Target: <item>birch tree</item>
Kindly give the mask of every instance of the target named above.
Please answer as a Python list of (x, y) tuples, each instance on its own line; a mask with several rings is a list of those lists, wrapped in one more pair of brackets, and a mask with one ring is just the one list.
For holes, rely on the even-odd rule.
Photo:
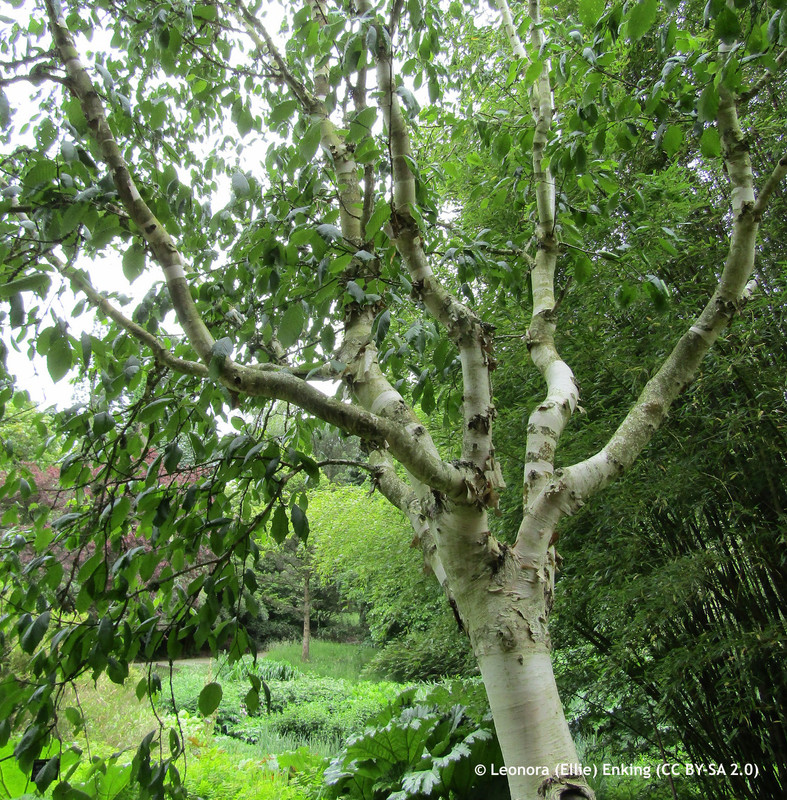
[[(62, 416), (70, 449), (60, 479), (75, 490), (80, 506), (54, 521), (42, 509), (31, 530), (11, 530), (2, 586), (6, 629), (32, 657), (33, 681), (3, 677), (0, 734), (27, 726), (15, 754), (28, 767), (49, 737), (61, 687), (87, 668), (123, 682), (131, 659), (150, 656), (164, 640), (173, 659), (185, 634), (214, 648), (230, 638), (236, 656), (250, 645), (237, 617), (213, 627), (219, 604), (240, 612), (252, 580), (242, 566), (258, 556), (253, 532), (266, 525), (275, 537), (308, 534), (307, 497), (288, 488), (298, 473), (314, 479), (320, 465), (309, 454), (310, 429), (318, 420), (361, 438), (374, 487), (412, 522), (414, 544), (448, 597), (478, 659), (515, 799), (592, 797), (558, 697), (551, 664), (549, 632), (560, 522), (631, 467), (660, 428), (707, 352), (753, 290), (758, 226), (787, 169), (782, 130), (775, 129), (755, 167), (747, 138), (745, 110), (782, 84), (784, 20), (780, 6), (708, 3), (703, 24), (692, 5), (644, 0), (624, 6), (581, 0), (577, 12), (497, 1), (494, 10), (419, 1), (341, 4), (315, 0), (284, 10), (282, 27), (265, 3), (94, 3), (42, 0), (24, 22), (5, 21), (1, 112), (7, 129), (3, 163), (3, 296), (17, 349), (27, 340), (59, 381), (74, 367), (93, 378), (92, 400)], [(615, 224), (627, 213), (625, 149), (641, 137), (669, 159), (693, 159), (699, 186), (703, 161), (721, 160), (729, 179), (729, 205), (715, 209), (729, 246), (712, 295), (687, 326), (622, 419), (611, 419), (608, 441), (575, 463), (558, 465), (558, 446), (581, 402), (579, 383), (558, 349), (568, 250), (578, 277), (605, 280), (600, 263), (625, 263), (627, 244), (622, 222), (617, 252), (588, 250), (571, 214), (576, 205)], [(520, 332), (544, 387), (527, 418), (523, 476), (521, 521), (509, 537), (491, 535), (490, 522), (504, 492), (494, 428), (495, 312), (480, 314), (479, 286), (493, 279), (523, 304), (528, 321)], [(482, 122), (467, 91), (474, 69), (487, 70), (521, 109), (489, 144), (507, 168), (500, 185), (527, 198), (521, 218), (492, 245), (451, 220), (451, 169), (433, 155), (460, 148), (463, 131)], [(182, 747), (174, 730), (171, 757), (151, 768), (150, 741), (141, 743), (135, 776), (154, 793), (178, 778), (173, 764)], [(283, 436), (266, 436), (266, 411), (275, 400), (300, 409), (301, 417)], [(70, 302), (64, 286), (81, 298), (77, 312), (94, 309), (101, 333), (80, 333), (62, 308)], [(30, 121), (8, 101), (14, 84), (31, 85), (37, 105)], [(185, 488), (175, 480), (187, 445), (206, 478)], [(131, 311), (126, 296), (143, 274), (157, 281)], [(650, 46), (661, 67), (625, 77)], [(646, 281), (668, 306), (668, 290), (656, 264)], [(21, 472), (6, 478), (6, 493), (21, 491)], [(334, 397), (315, 385), (318, 379), (342, 384)], [(474, 47), (479, 56), (472, 70), (457, 67)], [(215, 209), (221, 186), (233, 193), (225, 208)], [(116, 292), (96, 289), (100, 270), (106, 276)], [(222, 433), (215, 420), (224, 416), (237, 432)]]

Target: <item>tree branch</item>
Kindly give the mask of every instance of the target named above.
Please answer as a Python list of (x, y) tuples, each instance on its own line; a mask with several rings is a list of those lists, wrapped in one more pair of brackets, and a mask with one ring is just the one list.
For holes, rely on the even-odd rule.
[(248, 9), (242, 0), (235, 0), (236, 5), (246, 26), (247, 30), (261, 51), (265, 48), (273, 59), (281, 76), (302, 106), (310, 113), (317, 100), (308, 90), (293, 74), (264, 26)]
[[(412, 159), (408, 130), (397, 94), (394, 89), (391, 44), (384, 29), (378, 29), (376, 52), (379, 102), (388, 131), (393, 173), (393, 207), (389, 234), (409, 271), (415, 295), (444, 327), (459, 351), (463, 374), (463, 413), (464, 417), (462, 459), (474, 464), (491, 488), (504, 486), (501, 473), (495, 461), (491, 432), (495, 411), (491, 396), (490, 370), (494, 369), (492, 327), (483, 323), (476, 315), (443, 287), (432, 271), (423, 248), (423, 235), (413, 214), (416, 204), (416, 182), (409, 165)], [(486, 502), (493, 504), (496, 496), (491, 491)]]
[(450, 595), (450, 590), (447, 583), (447, 577), (432, 534), (422, 498), (398, 476), (389, 455), (382, 450), (376, 449), (370, 452), (370, 463), (375, 470), (374, 483), (381, 493), (409, 519), (415, 535), (413, 545), (420, 546), (425, 563), (430, 569), (446, 592)]
[(388, 448), (393, 456), (420, 481), (445, 494), (457, 502), (469, 503), (475, 500), (468, 488), (468, 476), (461, 470), (444, 462), (436, 455), (426, 449), (414, 431), (396, 422), (355, 406), (346, 404), (329, 397), (303, 380), (282, 369), (270, 371), (247, 367), (226, 359), (221, 369), (221, 382), (232, 391), (248, 395), (283, 400), (351, 434), (357, 435), (363, 440)]
[[(555, 297), (554, 277), (559, 249), (554, 229), (555, 211), (554, 181), (549, 168), (544, 168), (544, 153), (550, 133), (553, 113), (549, 66), (546, 62), (537, 81), (529, 91), (529, 101), (535, 125), (532, 156), (536, 190), (538, 221), (536, 229), (537, 248), (531, 271), (533, 307), (527, 340), (530, 357), (546, 383), (547, 397), (531, 412), (528, 422), (523, 487), (523, 499), (526, 510), (553, 478), (555, 456), (559, 440), (579, 401), (578, 386), (571, 370), (561, 358), (555, 345), (556, 313), (559, 302)], [(498, 0), (505, 33), (517, 58), (527, 59), (527, 53), (518, 35), (506, 0)], [(543, 49), (545, 43), (538, 2), (529, 3), (530, 25), (530, 45), (536, 54)]]
[(73, 267), (62, 266), (59, 271), (71, 280), (72, 284), (88, 297), (92, 304), (117, 323), (128, 333), (151, 350), (156, 361), (178, 373), (187, 374), (203, 378), (207, 378), (209, 374), (208, 368), (202, 363), (185, 360), (174, 356), (162, 343), (158, 338), (127, 317), (110, 303), (109, 299), (94, 289), (87, 278)]
[(753, 174), (747, 144), (739, 123), (735, 98), (722, 86), (717, 120), (726, 168), (732, 186), (731, 197), (733, 225), (728, 254), (713, 296), (688, 330), (677, 343), (654, 377), (647, 383), (635, 404), (605, 446), (591, 457), (566, 469), (538, 497), (539, 513), (555, 515), (558, 503), (562, 505), (561, 513), (570, 513), (582, 503), (583, 499), (598, 491), (628, 469), (650, 441), (666, 417), (669, 409), (678, 396), (693, 380), (704, 356), (741, 307), (751, 289), (749, 278), (753, 272), (757, 233), (761, 217), (776, 186), (787, 174), (787, 157), (782, 157), (764, 187), (759, 199), (755, 201)]
[[(467, 477), (462, 471), (442, 461), (436, 453), (424, 448), (412, 429), (364, 410), (338, 402), (284, 370), (266, 370), (238, 364), (225, 357), (220, 365), (220, 380), (231, 391), (286, 401), (348, 432), (390, 448), (391, 453), (420, 480), (458, 502), (469, 502), (475, 499), (469, 491)], [(214, 341), (196, 310), (183, 270), (183, 259), (172, 240), (141, 198), (109, 126), (98, 94), (80, 61), (72, 37), (54, 0), (45, 0), (55, 42), (69, 77), (69, 85), (79, 99), (90, 129), (100, 148), (103, 158), (110, 168), (119, 195), (130, 217), (142, 231), (163, 268), (168, 287), (179, 319), (189, 340), (206, 363), (212, 362)], [(106, 311), (129, 331), (141, 339), (148, 333), (109, 306)], [(168, 358), (155, 340), (146, 342), (164, 359)]]
[[(755, 97), (767, 85), (777, 77), (776, 71), (768, 70), (764, 76), (754, 84), (751, 88), (746, 91), (741, 93), (738, 98), (740, 104), (746, 104)], [(782, 67), (787, 59), (787, 48), (782, 50), (775, 60), (776, 67)]]
[(29, 82), (35, 86), (39, 86), (46, 81), (50, 81), (68, 87), (68, 83), (65, 79), (50, 73), (44, 70), (36, 70), (28, 74), (17, 75), (11, 78), (0, 78), (0, 87), (6, 86), (20, 82)]
[(67, 72), (69, 87), (78, 98), (90, 130), (100, 150), (102, 158), (109, 168), (120, 199), (129, 216), (145, 237), (156, 259), (162, 267), (169, 292), (179, 320), (191, 344), (204, 362), (210, 362), (214, 340), (200, 316), (193, 301), (183, 268), (185, 262), (172, 239), (147, 205), (142, 199), (107, 120), (101, 99), (81, 61), (58, 0), (45, 0), (51, 30), (59, 56)]

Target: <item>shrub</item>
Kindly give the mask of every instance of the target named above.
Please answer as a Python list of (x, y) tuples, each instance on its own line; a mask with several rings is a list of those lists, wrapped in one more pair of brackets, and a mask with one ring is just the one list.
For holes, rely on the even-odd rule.
[[(175, 672), (172, 677), (172, 688), (168, 691), (166, 687), (159, 697), (158, 703), (165, 711), (180, 712), (184, 711), (193, 716), (199, 714), (198, 701), (200, 693), (205, 685), (211, 680), (206, 672), (186, 667)], [(222, 680), (222, 700), (214, 713), (216, 726), (220, 731), (225, 731), (249, 716), (243, 700), (250, 687), (249, 681)]]
[(279, 773), (275, 759), (238, 759), (235, 754), (228, 753), (214, 745), (200, 749), (199, 754), (188, 760), (184, 778), (184, 783), (190, 795), (208, 800), (303, 800), (303, 791), (289, 782), (287, 774)]
[(363, 726), (366, 720), (375, 715), (390, 702), (401, 687), (395, 684), (364, 682), (356, 684), (336, 679), (303, 676), (291, 681), (272, 681), (268, 684), (271, 695), (271, 716), (240, 720), (239, 724), (225, 728), (226, 734), (250, 741), (258, 741), (263, 728), (268, 728), (283, 736), (291, 736), (302, 742), (323, 741), (342, 741)]
[(458, 631), (455, 620), (448, 615), (441, 615), (427, 630), (415, 630), (403, 637), (390, 642), (369, 662), (367, 669), (393, 680), (402, 682), (439, 680), (446, 677), (470, 677), (477, 674), (478, 670), (466, 636)]
[(325, 771), (326, 798), (356, 798), (360, 800), (382, 800), (389, 797), (418, 797), (470, 799), (476, 797), (505, 800), (509, 797), (506, 779), (488, 772), (478, 777), (473, 770), (476, 764), (503, 763), (482, 686), (478, 681), (457, 681), (452, 684), (404, 691), (362, 734), (351, 737), (344, 748)]
[[(392, 700), (401, 689), (400, 685), (382, 682), (353, 682), (345, 680), (303, 674), (286, 663), (259, 661), (256, 666), (249, 660), (245, 660), (221, 669), (217, 677), (222, 686), (222, 699), (214, 715), (216, 731), (254, 745), (272, 739), (271, 734), (287, 741), (288, 745), (320, 742), (335, 753), (341, 743)], [(163, 693), (158, 703), (166, 710), (177, 709), (190, 715), (198, 714), (198, 698), (203, 686), (211, 679), (206, 672), (184, 668), (173, 674), (172, 691)], [(249, 688), (247, 676), (250, 671), (265, 681), (266, 701), (255, 714), (249, 714), (244, 701)], [(283, 676), (280, 680), (264, 677), (272, 674)]]
[(291, 664), (283, 661), (277, 661), (266, 658), (255, 661), (249, 656), (244, 656), (243, 658), (231, 665), (227, 665), (219, 670), (217, 677), (229, 680), (240, 681), (246, 680), (249, 674), (253, 674), (265, 681), (275, 680), (286, 681), (296, 678), (300, 673), (298, 669)]

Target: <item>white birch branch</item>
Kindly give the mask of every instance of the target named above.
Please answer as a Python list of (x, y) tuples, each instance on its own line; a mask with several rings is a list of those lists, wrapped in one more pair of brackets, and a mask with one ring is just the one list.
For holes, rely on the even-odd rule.
[(750, 290), (750, 278), (754, 268), (756, 240), (760, 221), (773, 191), (787, 173), (787, 155), (781, 158), (763, 187), (759, 199), (755, 199), (754, 181), (749, 150), (739, 123), (735, 97), (722, 87), (717, 119), (725, 163), (731, 184), (731, 203), (733, 222), (729, 250), (714, 294), (686, 333), (682, 336), (656, 374), (646, 385), (635, 404), (605, 446), (591, 457), (566, 469), (560, 477), (559, 483), (568, 489), (576, 504), (601, 489), (630, 467), (664, 421), (673, 402), (693, 380), (703, 357), (742, 306)]
[(492, 423), (496, 413), (492, 400), (490, 373), (495, 364), (492, 354), (492, 329), (442, 286), (430, 266), (423, 247), (423, 234), (412, 212), (416, 205), (416, 181), (408, 163), (412, 158), (408, 128), (393, 83), (393, 62), (390, 41), (381, 29), (378, 33), (376, 53), (379, 102), (388, 131), (393, 175), (393, 205), (391, 223), (391, 236), (409, 272), (415, 294), (430, 312), (444, 327), (459, 351), (463, 377), (463, 436), (462, 459), (474, 465), (487, 489), (480, 484), (477, 488), (485, 495), (487, 504), (496, 504), (496, 488), (503, 486), (502, 475), (495, 461), (492, 440)]
[[(546, 61), (536, 82), (529, 90), (529, 100), (535, 126), (532, 155), (537, 201), (536, 254), (531, 271), (532, 298), (533, 306), (527, 341), (531, 359), (543, 378), (547, 389), (546, 397), (534, 408), (528, 420), (523, 487), (523, 503), (526, 511), (553, 477), (555, 455), (560, 437), (578, 404), (579, 392), (572, 371), (559, 355), (555, 343), (557, 302), (555, 298), (554, 277), (559, 249), (555, 231), (555, 197), (554, 180), (549, 167), (544, 165), (544, 153), (551, 130), (553, 111), (553, 99), (549, 76), (549, 62)], [(529, 60), (528, 54), (516, 31), (507, 0), (497, 0), (505, 33), (516, 58)], [(543, 50), (545, 42), (538, 1), (529, 2), (530, 27), (529, 44), (532, 52), (538, 54)]]

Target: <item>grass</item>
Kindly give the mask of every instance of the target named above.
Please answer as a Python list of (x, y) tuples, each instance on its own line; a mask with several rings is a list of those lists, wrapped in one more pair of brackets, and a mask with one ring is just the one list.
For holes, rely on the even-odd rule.
[[(170, 727), (183, 733), (187, 760), (178, 759), (178, 769), (185, 772), (189, 796), (213, 800), (306, 800), (317, 792), (326, 758), (337, 754), (343, 739), (332, 736), (309, 735), (298, 728), (314, 724), (316, 733), (325, 722), (351, 724), (353, 712), (361, 719), (400, 689), (367, 673), (367, 667), (376, 650), (358, 644), (341, 644), (313, 639), (310, 662), (301, 662), (301, 642), (281, 643), (266, 653), (265, 659), (292, 665), (301, 675), (277, 682), (288, 706), (279, 713), (247, 720), (255, 725), (256, 741), (252, 744), (214, 732), (215, 714), (204, 720), (195, 710), (181, 713), (179, 722), (162, 701), (169, 695), (171, 679), (190, 702), (207, 682), (218, 679), (224, 683), (225, 700), (239, 706), (248, 686), (245, 674), (241, 680), (226, 680), (221, 674), (226, 668), (225, 659), (176, 662), (171, 678), (167, 664), (152, 665), (161, 678), (163, 690), (155, 710), (146, 696), (141, 702), (136, 695), (136, 686), (148, 670), (135, 667), (122, 687), (101, 676), (96, 683), (86, 674), (64, 693), (60, 704), (56, 734), (65, 748), (75, 745), (84, 752), (83, 762), (71, 779), (73, 785), (116, 800), (138, 800), (137, 787), (118, 788), (128, 783), (128, 767), (141, 740), (163, 722), (161, 754), (167, 755)], [(5, 791), (0, 780), (0, 797), (15, 797), (30, 787), (27, 776), (19, 775), (25, 785), (18, 791)], [(108, 759), (108, 769), (89, 766), (92, 758)], [(110, 775), (126, 776), (119, 782), (110, 787)], [(10, 779), (10, 767), (0, 774)], [(84, 726), (72, 724), (84, 717)], [(235, 727), (242, 728), (243, 718)]]
[[(159, 723), (148, 699), (138, 700), (135, 691), (136, 684), (143, 675), (141, 670), (133, 670), (123, 687), (112, 682), (103, 674), (95, 684), (87, 674), (76, 681), (76, 688), (68, 688), (61, 703), (57, 734), (63, 742), (75, 742), (88, 753), (97, 746), (116, 752), (136, 745), (150, 731), (158, 728)], [(74, 708), (83, 716), (86, 724), (83, 730), (77, 730), (67, 721), (65, 708)]]
[[(181, 716), (179, 729), (185, 737), (186, 761), (179, 759), (177, 767), (184, 774), (190, 796), (211, 800), (306, 800), (309, 784), (320, 778), (322, 758), (334, 753), (339, 745), (335, 742), (315, 742), (308, 753), (299, 757), (301, 764), (296, 771), (286, 763), (279, 768), (276, 755), (299, 749), (302, 742), (296, 737), (269, 732), (255, 746), (212, 733), (213, 721), (185, 714)], [(95, 684), (87, 674), (76, 681), (76, 687), (66, 690), (60, 708), (57, 735), (65, 747), (76, 745), (84, 752), (83, 763), (71, 780), (74, 785), (108, 798), (115, 797), (119, 800), (137, 800), (138, 791), (124, 782), (119, 786), (120, 794), (105, 785), (92, 786), (93, 779), (88, 777), (91, 757), (108, 758), (114, 754), (118, 756), (118, 769), (130, 762), (139, 743), (150, 731), (159, 729), (159, 716), (164, 724), (161, 740), (167, 742), (169, 728), (178, 728), (178, 723), (173, 714), (166, 713), (160, 706), (155, 713), (148, 699), (138, 700), (135, 687), (146, 672), (136, 668), (123, 686), (112, 683), (104, 674)], [(216, 662), (180, 662), (173, 667), (175, 680), (187, 678), (200, 687), (215, 676), (218, 666)], [(85, 728), (77, 729), (66, 717), (66, 708), (75, 709), (85, 721)], [(165, 695), (169, 687), (169, 676), (166, 664), (153, 669), (161, 676)], [(0, 798), (19, 797), (20, 791), (7, 791), (0, 782)], [(33, 787), (20, 772), (21, 786)]]
[(364, 672), (367, 666), (377, 652), (375, 648), (362, 645), (331, 642), (312, 639), (310, 647), (310, 662), (301, 661), (301, 642), (282, 642), (268, 649), (264, 657), (277, 661), (290, 663), (303, 673), (326, 677), (342, 679), (354, 682), (361, 680), (378, 680), (379, 676)]

